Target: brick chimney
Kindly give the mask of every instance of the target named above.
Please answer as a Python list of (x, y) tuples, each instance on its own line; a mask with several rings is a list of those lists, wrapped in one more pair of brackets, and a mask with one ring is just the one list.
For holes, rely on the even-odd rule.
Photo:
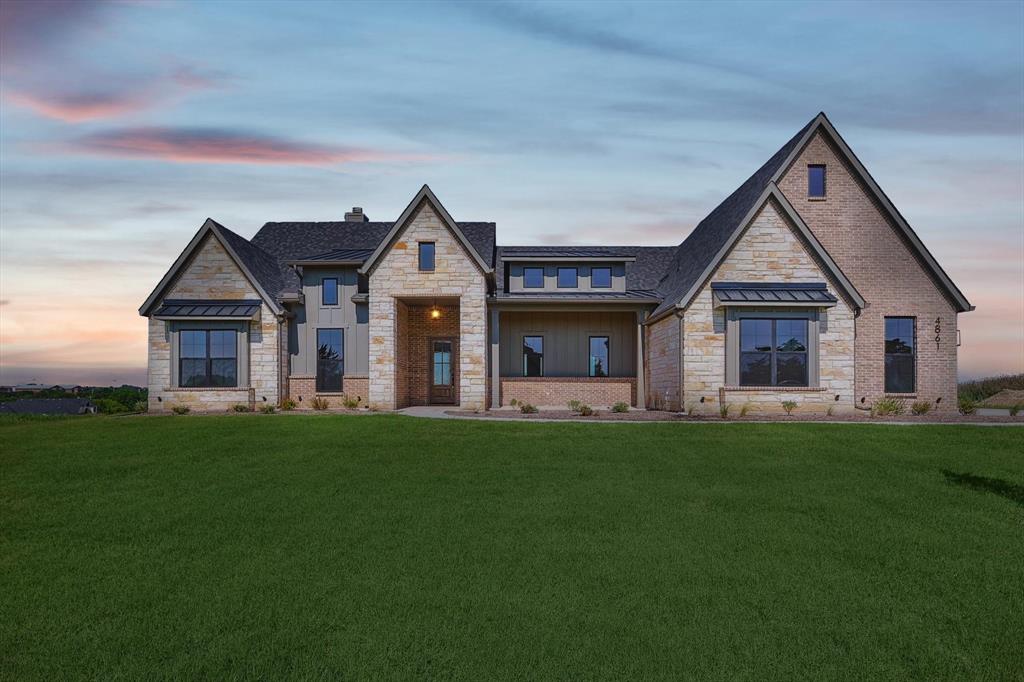
[(353, 207), (351, 211), (345, 213), (345, 222), (368, 222), (369, 218), (363, 213), (362, 207)]

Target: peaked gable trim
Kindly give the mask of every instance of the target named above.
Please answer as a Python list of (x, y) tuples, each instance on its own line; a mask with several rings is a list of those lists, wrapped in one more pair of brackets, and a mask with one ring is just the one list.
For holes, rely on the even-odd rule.
[(823, 112), (820, 112), (815, 118), (803, 137), (772, 177), (772, 182), (777, 183), (790, 168), (817, 132), (822, 129), (834, 143), (842, 156), (850, 165), (861, 180), (910, 244), (912, 249), (951, 300), (956, 303), (959, 312), (968, 312), (975, 309), (939, 264), (892, 202), (887, 196)]
[[(676, 310), (685, 309), (703, 288), (708, 280), (719, 267), (745, 232), (756, 215), (771, 199), (775, 200), (788, 222), (810, 247), (811, 252), (824, 265), (826, 273), (834, 279), (843, 295), (858, 308), (863, 308), (866, 302), (813, 234), (810, 229), (774, 182), (770, 182), (727, 240), (707, 265), (699, 277), (674, 306)], [(650, 322), (657, 321), (672, 311), (670, 309), (656, 318), (652, 318)]]
[(260, 296), (276, 315), (280, 315), (284, 312), (274, 299), (270, 296), (224, 237), (221, 231), (221, 226), (209, 217), (204, 223), (139, 309), (139, 315), (148, 316), (165, 290), (174, 280), (193, 254), (200, 246), (208, 235), (212, 235), (226, 252)]
[(405, 228), (414, 215), (420, 204), (425, 200), (430, 204), (447, 228), (452, 232), (463, 247), (476, 263), (485, 276), (493, 273), (493, 269), (488, 265), (429, 187), (426, 183), (413, 198), (387, 234), (359, 270), (360, 274), (369, 275), (397, 237)]

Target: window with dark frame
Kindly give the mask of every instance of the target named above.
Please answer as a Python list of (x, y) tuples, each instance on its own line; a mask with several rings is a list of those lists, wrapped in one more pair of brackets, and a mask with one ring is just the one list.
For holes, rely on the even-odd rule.
[(612, 285), (611, 267), (599, 267), (591, 269), (591, 284), (592, 288), (610, 288)]
[(745, 318), (740, 320), (739, 382), (741, 386), (805, 387), (809, 385), (808, 360), (808, 321), (802, 318)]
[(238, 383), (237, 346), (237, 332), (233, 330), (180, 330), (179, 335), (179, 386), (188, 388), (197, 387), (235, 387)]
[(557, 270), (557, 286), (560, 288), (578, 288), (578, 269), (575, 267), (559, 267)]
[(544, 373), (543, 336), (523, 336), (523, 377), (542, 377)]
[(342, 388), (342, 380), (344, 373), (344, 348), (343, 344), (344, 336), (342, 329), (335, 329), (323, 328), (317, 330), (317, 365), (316, 382), (317, 392), (340, 392)]
[(609, 337), (605, 336), (591, 336), (589, 339), (589, 377), (605, 377), (609, 376)]
[(418, 247), (418, 259), (420, 271), (435, 271), (435, 242), (419, 242)]
[(338, 282), (338, 278), (324, 278), (322, 281), (322, 305), (327, 306), (337, 306), (339, 301)]
[(808, 197), (813, 198), (824, 198), (826, 195), (826, 165), (808, 165)]
[(916, 346), (915, 323), (916, 317), (885, 317), (885, 323), (884, 388), (886, 393), (915, 393), (915, 352)]
[(523, 270), (523, 288), (543, 288), (544, 284), (544, 269), (541, 267), (525, 267)]

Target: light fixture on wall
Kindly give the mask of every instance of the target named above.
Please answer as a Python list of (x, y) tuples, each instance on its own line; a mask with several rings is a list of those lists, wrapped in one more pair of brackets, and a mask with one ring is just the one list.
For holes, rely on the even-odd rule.
[(435, 301), (432, 305), (430, 312), (430, 317), (435, 320), (441, 318), (441, 310), (437, 306)]

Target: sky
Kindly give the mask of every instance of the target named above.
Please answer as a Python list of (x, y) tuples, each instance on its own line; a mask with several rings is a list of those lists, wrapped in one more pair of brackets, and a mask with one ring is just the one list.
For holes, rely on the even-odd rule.
[(95, 384), (145, 383), (146, 323), (136, 310), (208, 216), (248, 238), (266, 221), (339, 220), (351, 206), (362, 206), (372, 220), (394, 220), (423, 183), (428, 183), (458, 221), (496, 221), (499, 244), (675, 244), (814, 115), (823, 110), (977, 310), (960, 316), (962, 378), (1024, 371), (1024, 2), (918, 3), (412, 3), (100, 1), (0, 3), (0, 383), (29, 381)]

